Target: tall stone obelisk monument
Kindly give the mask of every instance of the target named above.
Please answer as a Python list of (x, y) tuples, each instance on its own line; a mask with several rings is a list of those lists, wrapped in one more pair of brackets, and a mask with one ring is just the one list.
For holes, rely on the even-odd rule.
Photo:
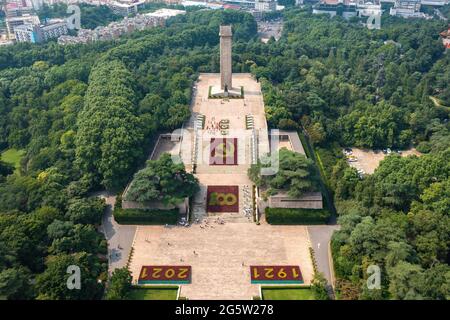
[(220, 30), (219, 34), (220, 38), (220, 62), (221, 84), (221, 90), (228, 91), (232, 89), (232, 44), (232, 33), (231, 26), (220, 26)]

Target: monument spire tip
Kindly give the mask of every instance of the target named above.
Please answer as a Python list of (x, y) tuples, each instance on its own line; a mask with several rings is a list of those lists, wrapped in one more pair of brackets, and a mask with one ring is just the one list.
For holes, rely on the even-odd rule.
[(221, 37), (231, 37), (232, 35), (232, 30), (231, 25), (222, 25), (220, 26), (219, 35)]

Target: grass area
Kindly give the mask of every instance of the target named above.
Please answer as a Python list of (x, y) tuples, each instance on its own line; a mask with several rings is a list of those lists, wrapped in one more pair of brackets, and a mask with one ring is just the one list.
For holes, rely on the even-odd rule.
[(15, 172), (19, 172), (18, 171), (20, 167), (20, 162), (25, 152), (24, 150), (19, 150), (13, 148), (9, 149), (8, 149), (1, 153), (1, 160), (7, 163), (13, 164), (15, 168)]
[(177, 296), (178, 288), (177, 286), (157, 286), (153, 287), (136, 287), (130, 290), (129, 297), (132, 300), (176, 300)]
[(312, 291), (309, 287), (262, 287), (262, 292), (263, 300), (314, 300), (314, 295)]

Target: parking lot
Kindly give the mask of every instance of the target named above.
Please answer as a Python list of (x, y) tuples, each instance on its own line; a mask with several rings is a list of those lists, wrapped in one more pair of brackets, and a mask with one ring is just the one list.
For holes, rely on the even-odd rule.
[[(379, 163), (389, 154), (385, 153), (381, 150), (373, 150), (367, 149), (351, 148), (351, 154), (348, 154), (347, 159), (349, 165), (357, 169), (360, 174), (372, 174), (379, 165)], [(413, 148), (412, 149), (401, 151), (401, 156), (405, 156), (414, 155), (420, 156), (422, 154)], [(395, 153), (392, 150), (391, 153)]]

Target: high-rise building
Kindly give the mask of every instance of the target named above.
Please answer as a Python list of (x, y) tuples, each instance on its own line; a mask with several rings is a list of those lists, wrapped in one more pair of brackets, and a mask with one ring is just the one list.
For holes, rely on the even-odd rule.
[(45, 42), (51, 39), (57, 39), (59, 36), (64, 35), (68, 33), (67, 23), (65, 20), (61, 19), (52, 19), (54, 20), (50, 20), (47, 24), (40, 27), (41, 29), (42, 38), (43, 42)]
[(5, 13), (6, 17), (16, 17), (28, 14), (32, 14), (33, 12), (33, 5), (31, 0), (25, 0), (21, 1), (13, 0), (9, 0), (5, 5)]
[(10, 35), (14, 34), (14, 28), (21, 25), (26, 24), (28, 24), (39, 25), (40, 23), (38, 16), (29, 14), (23, 14), (25, 15), (8, 17), (5, 20), (6, 25), (8, 34)]
[(358, 14), (360, 17), (381, 16), (382, 13), (381, 4), (379, 0), (358, 0), (357, 5), (356, 3)]
[(30, 23), (26, 23), (15, 27), (14, 32), (15, 38), (17, 42), (23, 42), (38, 43), (40, 38), (39, 33), (39, 25), (35, 25)]
[(356, 3), (349, 0), (322, 0), (321, 2), (313, 6), (313, 14), (328, 14), (332, 17), (337, 15), (342, 17), (346, 19), (357, 16)]
[(276, 0), (256, 0), (255, 3), (255, 10), (263, 12), (267, 12), (274, 11), (276, 10), (277, 2)]
[(421, 0), (421, 4), (423, 5), (436, 6), (443, 6), (447, 4), (449, 4), (449, 0)]
[(390, 15), (403, 17), (408, 18), (428, 18), (429, 16), (422, 12), (420, 12), (421, 2), (421, 0), (396, 0), (393, 8), (390, 9)]
[(116, 1), (112, 1), (109, 5), (110, 8), (117, 14), (124, 16), (126, 16), (138, 13), (139, 9), (144, 6), (145, 2), (146, 1), (142, 1), (132, 0), (133, 1), (129, 1), (125, 2), (123, 1), (120, 2)]
[(17, 42), (27, 42), (36, 43), (45, 42), (51, 39), (55, 39), (60, 36), (68, 33), (67, 24), (64, 20), (60, 19), (54, 19), (49, 21), (49, 24), (43, 25), (28, 23), (15, 27), (14, 30), (15, 37)]

